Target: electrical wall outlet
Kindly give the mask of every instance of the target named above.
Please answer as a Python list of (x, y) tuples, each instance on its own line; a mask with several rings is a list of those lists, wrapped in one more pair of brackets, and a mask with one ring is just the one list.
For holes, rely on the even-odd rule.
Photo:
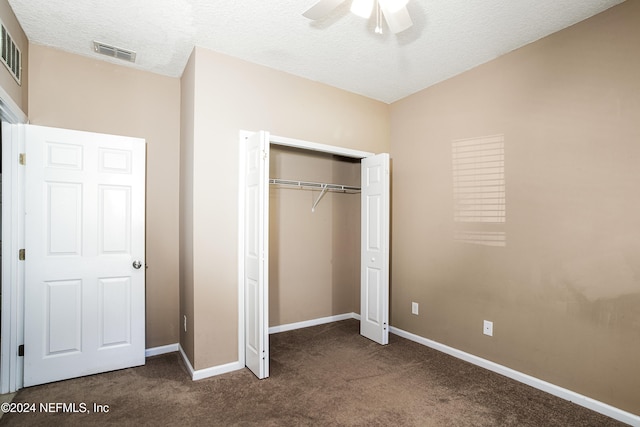
[(412, 314), (417, 315), (419, 314), (419, 304), (416, 302), (412, 302)]
[(492, 336), (493, 334), (493, 322), (491, 321), (484, 320), (483, 327), (483, 332), (485, 335)]
[(187, 317), (185, 314), (183, 317), (183, 322), (184, 332), (187, 332)]

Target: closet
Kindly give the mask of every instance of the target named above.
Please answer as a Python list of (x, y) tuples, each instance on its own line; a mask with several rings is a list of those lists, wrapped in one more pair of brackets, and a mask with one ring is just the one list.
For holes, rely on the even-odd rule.
[(239, 349), (240, 359), (259, 378), (269, 377), (269, 325), (293, 324), (336, 315), (360, 312), (360, 334), (381, 344), (388, 343), (390, 177), (390, 162), (388, 153), (377, 154), (270, 135), (267, 131), (253, 132), (241, 131), (239, 137), (240, 154), (239, 199)]
[(269, 327), (274, 327), (349, 313), (360, 313), (360, 159), (350, 158), (295, 148), (272, 145), (270, 152), (269, 222)]

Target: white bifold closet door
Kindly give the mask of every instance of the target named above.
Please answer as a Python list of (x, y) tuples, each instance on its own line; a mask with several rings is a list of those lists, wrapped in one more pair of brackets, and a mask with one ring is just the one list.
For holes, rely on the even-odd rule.
[(362, 159), (361, 168), (361, 309), (360, 331), (362, 335), (382, 345), (388, 344), (388, 330), (389, 270), (389, 231), (390, 209), (390, 187), (389, 154), (385, 153)]
[(269, 202), (268, 180), (269, 170), (269, 136), (267, 132), (262, 131), (253, 134), (246, 139), (245, 153), (244, 226), (244, 261), (245, 337), (245, 365), (260, 379), (267, 378), (269, 374), (268, 299), (268, 258)]

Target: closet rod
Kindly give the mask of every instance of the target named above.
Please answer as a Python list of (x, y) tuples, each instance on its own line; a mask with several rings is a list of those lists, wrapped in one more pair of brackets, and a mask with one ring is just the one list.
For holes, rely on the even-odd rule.
[(291, 180), (277, 179), (269, 179), (269, 183), (271, 184), (295, 187), (299, 188), (303, 188), (318, 189), (326, 191), (353, 192), (360, 192), (362, 187), (335, 184), (312, 182)]
[(346, 193), (356, 193), (361, 191), (360, 187), (335, 184), (300, 181), (277, 179), (269, 179), (269, 183), (273, 184), (293, 187), (301, 189), (307, 188), (314, 189), (321, 189), (322, 191), (312, 206), (311, 211), (314, 212), (316, 207), (327, 191), (334, 191)]

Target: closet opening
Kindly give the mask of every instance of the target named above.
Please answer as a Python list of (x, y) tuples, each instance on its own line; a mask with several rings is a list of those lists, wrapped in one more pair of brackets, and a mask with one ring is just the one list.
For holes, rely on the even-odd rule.
[(344, 318), (360, 319), (360, 334), (382, 345), (388, 342), (390, 177), (389, 156), (270, 135), (266, 131), (252, 132), (240, 131), (240, 150), (238, 254), (239, 258), (239, 360), (260, 379), (269, 377), (269, 333), (326, 323)]
[(270, 148), (269, 225), (269, 319), (270, 333), (293, 329), (308, 322), (318, 323), (317, 319), (334, 319), (360, 312), (360, 189), (361, 163), (359, 159), (272, 144)]

